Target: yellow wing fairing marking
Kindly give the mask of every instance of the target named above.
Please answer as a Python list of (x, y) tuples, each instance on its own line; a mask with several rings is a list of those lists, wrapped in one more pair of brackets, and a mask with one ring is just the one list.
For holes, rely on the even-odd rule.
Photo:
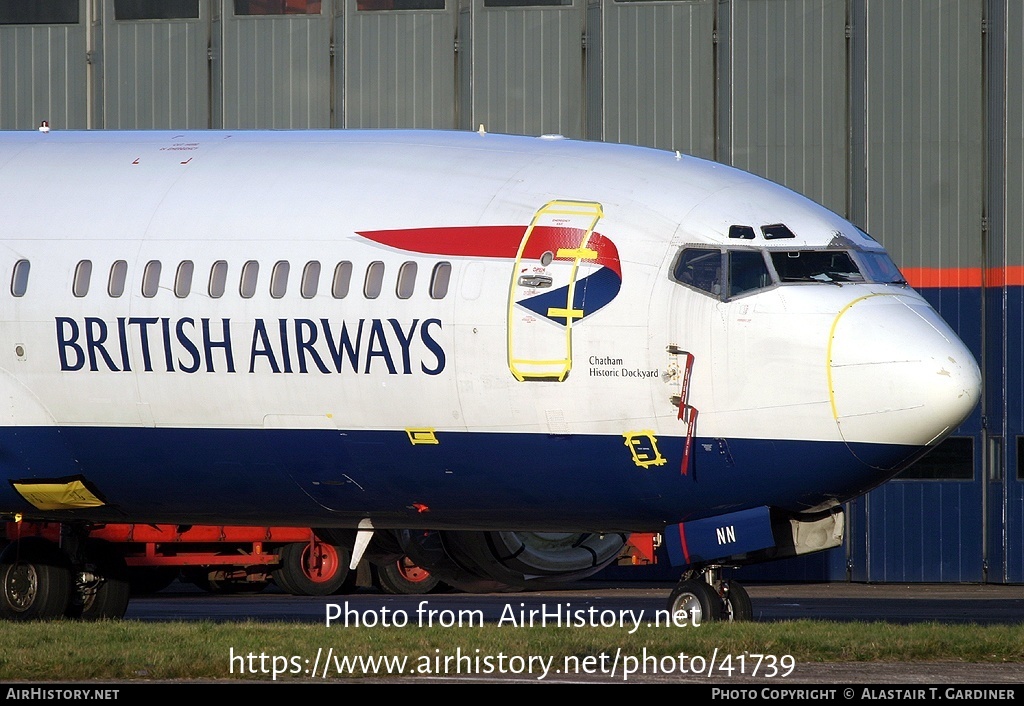
[(436, 436), (434, 428), (407, 428), (406, 432), (412, 445), (428, 445), (440, 443)]
[(40, 510), (80, 509), (100, 507), (107, 504), (81, 480), (77, 479), (40, 482), (35, 481), (23, 482), (12, 482), (14, 489), (28, 502)]
[(654, 430), (643, 430), (623, 433), (624, 443), (630, 450), (634, 463), (641, 468), (647, 468), (653, 466), (658, 466), (666, 464), (667, 460), (659, 451)]

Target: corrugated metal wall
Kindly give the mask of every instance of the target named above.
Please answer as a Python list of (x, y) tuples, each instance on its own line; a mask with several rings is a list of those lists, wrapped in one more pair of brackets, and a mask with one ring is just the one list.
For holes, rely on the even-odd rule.
[[(864, 111), (855, 113), (853, 129), (862, 135), (863, 149), (855, 152), (863, 173), (854, 200), (854, 219), (876, 236), (905, 270), (939, 286), (925, 288), (924, 293), (978, 356), (982, 357), (982, 303), (980, 283), (982, 260), (985, 108), (983, 90), (983, 0), (914, 0), (898, 3), (870, 0), (857, 7), (853, 27), (864, 61), (859, 63), (854, 85)], [(980, 581), (984, 579), (983, 509), (985, 485), (979, 463), (973, 480), (897, 480), (873, 492), (864, 503), (870, 546), (863, 578), (884, 581)], [(979, 410), (960, 430), (975, 437), (977, 458), (984, 447)]]
[(487, 7), (485, 0), (467, 0), (472, 3), (469, 19), (473, 52), (460, 60), (470, 62), (471, 81), (463, 109), (462, 128), (483, 124), (489, 132), (539, 135), (555, 133), (577, 138), (584, 137), (583, 105), (584, 89), (583, 66), (584, 0), (574, 0), (571, 6)]
[(235, 16), (233, 0), (200, 0), (200, 19), (170, 21), (115, 21), (106, 0), (90, 31), (83, 0), (77, 25), (0, 25), (0, 129), (30, 129), (47, 119), (55, 127), (182, 128), (449, 127), (529, 134), (555, 133), (664, 148), (718, 158), (785, 184), (848, 216), (882, 241), (984, 362), (987, 390), (983, 408), (956, 433), (972, 441), (975, 477), (958, 480), (897, 480), (851, 504), (852, 539), (846, 552), (793, 569), (793, 575), (835, 579), (847, 575), (866, 580), (1024, 580), (1024, 233), (1024, 3), (1013, 0), (663, 0), (647, 2), (576, 0), (565, 6), (489, 7), (484, 0), (448, 0), (444, 10), (358, 10), (356, 0), (322, 0), (317, 15)]
[(210, 27), (209, 4), (199, 3), (199, 18), (164, 20), (115, 20), (114, 4), (103, 2), (99, 36), (97, 44), (102, 60), (97, 62), (101, 76), (98, 88), (101, 92), (101, 124), (108, 129), (152, 128), (157, 129), (206, 128), (210, 120), (209, 69), (208, 53)]
[(865, 14), (865, 86), (866, 224), (870, 232), (880, 232), (895, 259), (904, 267), (954, 268), (980, 268), (982, 209), (984, 107), (983, 103), (982, 42), (983, 0), (907, 0), (897, 3), (869, 0)]
[(219, 58), (221, 64), (215, 94), (219, 96), (223, 128), (326, 128), (331, 126), (331, 56), (333, 17), (333, 0), (323, 0), (320, 14), (255, 15), (241, 16), (234, 14), (232, 0), (223, 0), (220, 18), (221, 44)]
[(729, 78), (721, 83), (720, 109), (719, 159), (795, 189), (838, 212), (847, 211), (848, 181), (848, 125), (846, 0), (726, 0), (719, 9), (721, 75)]
[(86, 0), (79, 0), (78, 22), (74, 24), (32, 25), (0, 25), (0, 129), (27, 129), (36, 127), (46, 119), (54, 128), (81, 129), (89, 127), (89, 67), (87, 60), (89, 38), (86, 19)]
[(335, 123), (350, 128), (425, 128), (454, 129), (456, 98), (456, 3), (443, 10), (415, 11), (358, 11), (356, 0), (345, 0), (345, 10), (339, 21), (336, 43), (343, 44), (344, 66), (336, 75), (337, 92), (342, 98), (342, 118)]
[(1010, 2), (993, 13), (992, 29), (998, 62), (993, 60), (994, 69), (1002, 63), (989, 92), (998, 98), (993, 117), (993, 145), (991, 162), (994, 166), (991, 191), (995, 198), (990, 220), (990, 236), (1005, 248), (1005, 266), (1002, 270), (1003, 280), (997, 290), (1005, 299), (1003, 345), (1000, 350), (1004, 373), (1003, 406), (1006, 470), (1001, 486), (1005, 500), (1005, 520), (1002, 551), (1005, 581), (1024, 582), (1024, 227), (1024, 91), (1024, 3)]
[(587, 62), (588, 138), (604, 141), (643, 145), (682, 152), (708, 158), (714, 158), (715, 82), (715, 0), (650, 3), (646, 2), (616, 3), (590, 1), (587, 22)]

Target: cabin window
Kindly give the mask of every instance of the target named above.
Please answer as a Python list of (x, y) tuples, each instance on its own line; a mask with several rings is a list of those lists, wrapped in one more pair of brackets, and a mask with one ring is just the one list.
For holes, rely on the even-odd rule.
[(247, 299), (253, 297), (256, 291), (259, 271), (259, 262), (250, 260), (243, 265), (240, 281), (240, 296)]
[(87, 295), (89, 290), (92, 270), (92, 264), (90, 260), (83, 260), (78, 263), (75, 270), (73, 281), (73, 293), (75, 297), (83, 297)]
[(11, 292), (14, 297), (22, 297), (26, 293), (30, 268), (30, 262), (26, 259), (22, 259), (16, 262), (12, 273)]
[(0, 3), (0, 25), (49, 24), (79, 24), (79, 0), (49, 0), (45, 2), (27, 2), (23, 0), (9, 0)]
[(194, 271), (194, 263), (191, 261), (182, 261), (178, 266), (175, 278), (174, 289), (175, 295), (179, 298), (184, 298), (188, 296), (191, 290), (192, 282)]
[(189, 19), (199, 19), (199, 0), (114, 0), (114, 19), (120, 21), (145, 20)]
[(729, 262), (729, 297), (734, 297), (744, 293), (764, 288), (772, 284), (772, 279), (763, 255), (760, 251), (735, 250), (728, 252)]
[(218, 260), (212, 264), (208, 286), (208, 293), (211, 298), (221, 298), (225, 292), (228, 268), (227, 262), (223, 260)]
[(316, 296), (318, 289), (321, 270), (321, 264), (317, 261), (310, 261), (304, 266), (300, 288), (300, 293), (303, 298), (310, 299)]
[(113, 298), (118, 298), (122, 296), (125, 290), (127, 277), (127, 272), (128, 266), (126, 261), (122, 260), (117, 260), (111, 266), (108, 278), (108, 282), (107, 291), (109, 296)]
[(969, 437), (950, 437), (942, 442), (926, 455), (896, 476), (896, 480), (974, 480), (974, 440)]
[(362, 11), (407, 10), (441, 10), (445, 9), (445, 0), (357, 0), (357, 10)]
[(452, 267), (449, 262), (441, 262), (434, 266), (431, 278), (430, 293), (431, 298), (436, 299), (441, 299), (446, 296), (449, 288)]
[(273, 298), (279, 299), (285, 296), (287, 288), (287, 282), (290, 271), (290, 265), (288, 261), (277, 261), (272, 269), (270, 285), (270, 293)]
[(158, 290), (162, 266), (160, 261), (148, 261), (144, 268), (142, 284), (142, 295), (150, 299), (156, 295)]
[(719, 249), (687, 248), (681, 252), (673, 272), (673, 278), (678, 282), (716, 296), (720, 296), (722, 289), (722, 253)]
[(234, 0), (234, 14), (238, 16), (261, 15), (319, 15), (321, 11), (321, 0)]
[(402, 264), (399, 271), (396, 289), (396, 293), (399, 299), (408, 299), (413, 295), (415, 284), (415, 280), (417, 273), (417, 263), (410, 261)]
[(335, 269), (332, 284), (332, 296), (338, 299), (345, 298), (349, 290), (353, 267), (351, 262), (344, 261), (338, 263)]
[(369, 299), (376, 299), (381, 294), (385, 267), (383, 262), (379, 261), (374, 261), (368, 266), (364, 283), (364, 296)]

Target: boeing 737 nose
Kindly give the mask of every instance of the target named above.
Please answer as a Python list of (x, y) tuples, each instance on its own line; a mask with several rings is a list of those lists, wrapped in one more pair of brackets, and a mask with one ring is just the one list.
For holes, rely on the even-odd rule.
[(878, 293), (862, 297), (848, 304), (836, 317), (832, 325), (829, 344), (828, 385), (832, 412), (844, 440), (851, 445), (861, 442), (916, 446), (925, 446), (950, 433), (965, 420), (979, 402), (981, 391), (981, 374), (974, 357), (933, 308), (912, 291), (898, 294)]

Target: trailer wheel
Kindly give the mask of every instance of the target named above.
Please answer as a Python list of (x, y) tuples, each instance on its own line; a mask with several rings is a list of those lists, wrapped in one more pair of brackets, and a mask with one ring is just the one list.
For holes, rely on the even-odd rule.
[(121, 554), (105, 540), (88, 539), (85, 545), (85, 564), (73, 574), (75, 578), (70, 600), (65, 613), (68, 617), (89, 621), (122, 618), (127, 610), (131, 592), (126, 564)]
[(377, 567), (377, 576), (379, 585), (382, 590), (391, 594), (403, 594), (407, 595), (426, 594), (436, 589), (441, 583), (439, 579), (426, 570), (416, 565), (407, 556), (397, 561)]
[(349, 571), (348, 566), (350, 553), (347, 548), (327, 543), (315, 538), (309, 542), (295, 543), (284, 545), (279, 552), (279, 568), (273, 572), (273, 579), (283, 591), (296, 595), (321, 596), (334, 594), (344, 587)]
[(63, 616), (71, 595), (72, 577), (70, 562), (65, 554), (50, 541), (36, 537), (28, 537), (11, 542), (0, 555), (0, 618), (21, 621), (54, 619)]

